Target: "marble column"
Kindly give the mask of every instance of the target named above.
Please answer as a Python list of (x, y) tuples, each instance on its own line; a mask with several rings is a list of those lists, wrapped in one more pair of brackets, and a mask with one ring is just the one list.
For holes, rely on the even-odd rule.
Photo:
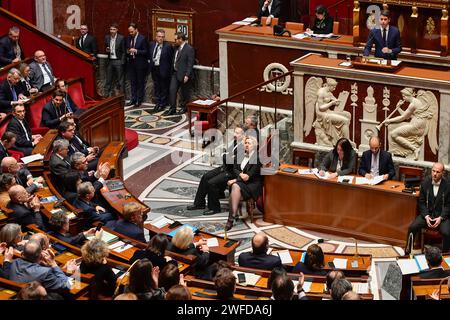
[(304, 132), (303, 134), (304, 128), (303, 122), (304, 120), (304, 73), (296, 71), (293, 73), (294, 79), (294, 117), (293, 121), (294, 129), (294, 141), (299, 142), (303, 142)]
[(228, 62), (227, 45), (228, 45), (227, 41), (221, 40), (219, 40), (219, 54), (220, 76), (220, 96), (222, 100), (228, 98)]
[(36, 8), (36, 22), (37, 28), (48, 33), (53, 34), (54, 29), (53, 12), (53, 4), (52, 0), (40, 0), (35, 2)]
[(441, 90), (440, 93), (440, 99), (439, 108), (440, 112), (439, 119), (439, 148), (438, 159), (445, 164), (449, 164), (450, 156), (450, 107), (449, 109), (450, 103), (450, 91), (445, 91)]

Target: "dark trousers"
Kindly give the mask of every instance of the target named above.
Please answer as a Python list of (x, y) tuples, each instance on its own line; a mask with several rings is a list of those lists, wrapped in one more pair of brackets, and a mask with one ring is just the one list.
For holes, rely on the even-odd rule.
[(170, 91), (169, 96), (170, 102), (169, 100), (171, 110), (176, 110), (177, 104), (177, 94), (179, 89), (181, 94), (180, 101), (180, 105), (179, 103), (180, 108), (185, 109), (186, 105), (189, 101), (190, 100), (192, 83), (192, 79), (191, 79), (186, 83), (185, 84), (182, 80), (181, 82), (177, 80), (176, 74), (175, 71), (172, 75), (170, 83)]
[(140, 65), (133, 61), (130, 61), (127, 67), (128, 69), (128, 74), (131, 85), (131, 102), (136, 104), (140, 104), (144, 101), (145, 93), (146, 78), (148, 70), (147, 69), (147, 65)]
[(164, 107), (168, 105), (168, 100), (170, 81), (170, 75), (165, 75), (161, 74), (160, 69), (159, 67), (154, 67), (152, 71), (152, 77), (154, 85), (154, 95), (156, 107)]
[(124, 81), (124, 68), (123, 64), (121, 60), (117, 59), (118, 60), (109, 60), (106, 70), (106, 80), (105, 84), (104, 91), (105, 96), (110, 96), (113, 92), (114, 88), (116, 88), (120, 91), (123, 92), (125, 88)]
[(220, 210), (220, 201), (219, 203), (220, 196), (225, 190), (227, 185), (227, 181), (232, 179), (231, 175), (226, 171), (224, 171), (222, 167), (218, 167), (209, 171), (202, 176), (196, 195), (194, 202), (194, 205), (199, 206), (205, 206), (205, 196), (208, 196), (208, 208), (217, 212), (221, 211)]
[[(443, 245), (442, 252), (449, 252), (450, 248), (450, 220), (446, 218), (446, 220), (441, 222), (438, 228), (439, 231), (442, 236), (443, 240)], [(425, 219), (422, 215), (418, 215), (414, 221), (409, 227), (408, 230), (408, 235), (413, 232), (414, 238), (418, 231), (419, 232), (420, 232), (422, 228), (427, 228), (427, 224)]]
[(30, 156), (31, 155), (33, 151), (33, 147), (20, 147), (16, 146), (12, 149), (17, 150), (23, 153), (25, 157), (26, 156)]

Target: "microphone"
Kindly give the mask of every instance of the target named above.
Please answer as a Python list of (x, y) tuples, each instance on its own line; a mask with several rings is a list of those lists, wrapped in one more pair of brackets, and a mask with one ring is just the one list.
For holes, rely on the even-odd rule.
[[(352, 237), (349, 238), (353, 240), (354, 240), (355, 244), (355, 252), (353, 256), (353, 257), (355, 260), (356, 261), (360, 258), (358, 250), (358, 243), (356, 238)], [(364, 260), (362, 256), (361, 258), (363, 263), (364, 263)]]

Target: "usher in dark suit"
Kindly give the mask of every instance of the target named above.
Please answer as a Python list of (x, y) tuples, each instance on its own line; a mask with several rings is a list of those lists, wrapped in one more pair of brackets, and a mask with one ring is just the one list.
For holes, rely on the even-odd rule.
[(127, 65), (128, 73), (131, 84), (131, 102), (136, 105), (140, 105), (144, 101), (145, 95), (145, 88), (146, 78), (148, 70), (148, 60), (149, 56), (148, 49), (148, 43), (146, 38), (142, 34), (138, 33), (136, 37), (128, 36), (126, 41), (126, 45), (127, 51), (133, 48), (137, 50), (137, 53), (134, 55), (127, 53)]
[(450, 214), (450, 190), (448, 183), (445, 179), (441, 179), (437, 195), (435, 197), (433, 190), (432, 177), (428, 177), (421, 183), (420, 194), (418, 201), (419, 214), (413, 223), (409, 226), (408, 235), (411, 233), (415, 234), (423, 228), (427, 228), (427, 224), (425, 218), (428, 214), (432, 218), (442, 217), (442, 220), (437, 229), (441, 234), (443, 238), (443, 252), (448, 252), (450, 249), (450, 222), (449, 218)]
[(115, 53), (115, 58), (112, 57), (111, 46), (111, 34), (105, 36), (105, 47), (110, 48), (110, 52), (108, 52), (108, 63), (106, 71), (105, 93), (106, 97), (112, 94), (114, 82), (117, 81), (117, 86), (119, 90), (123, 91), (125, 87), (124, 82), (124, 67), (126, 60), (126, 52), (125, 39), (123, 35), (119, 34), (116, 35), (114, 43)]
[[(399, 30), (395, 26), (390, 26), (387, 35), (387, 39), (386, 43), (384, 43), (381, 29), (372, 29), (369, 34), (368, 39), (364, 51), (364, 55), (367, 56), (369, 55), (373, 44), (375, 44), (375, 57), (382, 58), (390, 60), (395, 60), (402, 49), (401, 47), (400, 34)], [(392, 50), (392, 53), (383, 53), (382, 51), (383, 47), (387, 47)]]
[(96, 38), (90, 34), (88, 32), (87, 34), (83, 36), (85, 40), (80, 43), (81, 35), (80, 37), (76, 39), (76, 47), (81, 50), (96, 57), (97, 55), (97, 47)]
[[(7, 130), (16, 134), (16, 138), (15, 149), (16, 149), (24, 153), (25, 157), (31, 155), (34, 146), (33, 145), (32, 132), (26, 120), (22, 121), (24, 126), (22, 126), (17, 118), (12, 117), (8, 125)], [(25, 126), (25, 131), (24, 129)]]
[[(10, 36), (5, 36), (0, 39), (0, 67), (8, 65), (12, 63), (12, 60), (16, 59), (16, 54), (13, 45), (13, 43), (9, 37)], [(21, 60), (24, 60), (25, 58), (24, 52), (19, 44), (20, 49), (21, 53)]]
[(280, 16), (281, 8), (281, 1), (279, 0), (272, 0), (272, 5), (269, 13), (268, 7), (265, 11), (262, 10), (265, 0), (259, 0), (258, 15), (257, 15), (259, 18), (263, 16), (267, 16), (266, 17), (271, 15), (275, 18), (277, 18)]
[[(395, 170), (392, 158), (392, 155), (388, 152), (383, 150), (379, 150), (379, 175), (389, 174), (389, 179), (393, 179), (395, 175)], [(363, 152), (360, 163), (360, 166), (358, 172), (359, 175), (364, 176), (371, 172), (372, 154), (371, 150), (366, 150), (368, 151)]]
[[(174, 52), (172, 47), (170, 43), (164, 41), (160, 46), (156, 41), (152, 41), (150, 45), (149, 53), (151, 54), (150, 63), (150, 68), (154, 85), (155, 108), (158, 110), (168, 105), (168, 99), (169, 89), (173, 66)], [(158, 67), (156, 64), (157, 50), (161, 50), (161, 52)], [(156, 49), (158, 45), (161, 49)]]

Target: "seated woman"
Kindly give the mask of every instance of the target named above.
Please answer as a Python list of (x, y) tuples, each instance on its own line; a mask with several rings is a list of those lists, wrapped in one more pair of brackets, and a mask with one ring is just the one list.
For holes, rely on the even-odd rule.
[(313, 244), (308, 247), (305, 257), (304, 263), (298, 262), (295, 266), (292, 271), (294, 273), (299, 273), (301, 272), (305, 274), (318, 275), (326, 275), (327, 271), (323, 269), (324, 265), (325, 265), (324, 260), (324, 255), (321, 247), (316, 244)]
[(261, 175), (260, 176), (261, 164), (258, 158), (258, 146), (257, 139), (252, 136), (245, 137), (245, 156), (241, 163), (235, 166), (235, 168), (237, 179), (229, 180), (227, 184), (231, 188), (229, 201), (230, 203), (230, 210), (227, 223), (224, 229), (227, 231), (231, 229), (233, 225), (234, 218), (237, 217), (237, 213), (240, 201), (252, 198), (256, 200), (262, 192), (263, 179)]
[(95, 236), (94, 235), (100, 236), (101, 231), (96, 232), (96, 228), (92, 228), (84, 232), (82, 232), (75, 236), (71, 235), (69, 232), (70, 221), (68, 215), (61, 211), (59, 211), (52, 214), (51, 218), (49, 219), (49, 223), (53, 230), (50, 234), (55, 237), (63, 241), (75, 246), (79, 246), (83, 245), (89, 235)]
[(147, 259), (143, 259), (137, 261), (133, 266), (129, 274), (129, 283), (127, 291), (135, 294), (138, 298), (138, 300), (164, 300), (166, 292), (163, 288), (158, 287), (159, 267), (153, 267), (152, 263)]
[(165, 290), (167, 292), (172, 287), (178, 284), (180, 284), (184, 283), (184, 281), (183, 277), (180, 273), (178, 267), (172, 264), (168, 264), (161, 270), (159, 275), (158, 282), (159, 286)]
[(91, 299), (110, 299), (113, 297), (116, 286), (116, 276), (111, 267), (107, 265), (107, 257), (109, 253), (108, 245), (100, 239), (94, 238), (83, 245), (81, 249), (82, 257), (80, 268), (81, 273), (89, 273), (94, 274), (94, 287), (91, 291)]
[(144, 237), (143, 221), (147, 218), (143, 219), (142, 206), (137, 203), (133, 202), (131, 203), (125, 203), (123, 206), (122, 219), (115, 221), (111, 221), (106, 224), (106, 227), (111, 228), (112, 230), (122, 234), (128, 237), (144, 243), (146, 242), (145, 235)]
[(347, 138), (340, 138), (337, 142), (333, 150), (328, 153), (323, 160), (319, 168), (319, 175), (324, 176), (326, 171), (332, 172), (329, 177), (334, 178), (338, 176), (346, 175), (354, 172), (354, 169), (357, 156), (350, 143)]
[(10, 247), (14, 248), (15, 253), (20, 255), (23, 250), (23, 245), (28, 241), (24, 240), (23, 241), (22, 235), (21, 226), (17, 224), (13, 223), (7, 223), (0, 231), (0, 243), (5, 244), (6, 244), (6, 247)]
[[(208, 267), (210, 254), (209, 252), (209, 248), (206, 244), (207, 240), (200, 240), (194, 243), (194, 235), (192, 229), (188, 227), (181, 227), (176, 233), (173, 237), (168, 247), (168, 250), (177, 253), (185, 255), (192, 255), (197, 257), (195, 265), (195, 273), (196, 277), (205, 278), (208, 274)], [(198, 251), (197, 246), (199, 249)]]
[(169, 243), (166, 234), (157, 234), (151, 238), (146, 247), (147, 248), (135, 251), (130, 261), (132, 263), (137, 260), (147, 258), (154, 266), (158, 266), (161, 270), (170, 262), (177, 266), (177, 262), (170, 257), (169, 256), (165, 256), (165, 252)]
[(315, 12), (316, 18), (313, 25), (305, 31), (309, 32), (312, 31), (316, 34), (329, 34), (333, 32), (333, 26), (334, 22), (332, 17), (329, 16), (328, 11), (326, 7), (322, 5), (320, 5), (316, 7)]
[(63, 196), (69, 203), (73, 204), (78, 195), (77, 191), (78, 187), (82, 182), (80, 175), (78, 172), (69, 172), (65, 177), (64, 182), (63, 180), (64, 189)]
[(34, 94), (38, 93), (38, 89), (32, 87), (30, 83), (30, 79), (29, 76), (30, 72), (30, 68), (28, 64), (24, 63), (20, 63), (19, 70), (21, 74), (21, 78), (19, 82), (16, 85), (17, 90), (27, 97), (31, 97), (29, 96)]

